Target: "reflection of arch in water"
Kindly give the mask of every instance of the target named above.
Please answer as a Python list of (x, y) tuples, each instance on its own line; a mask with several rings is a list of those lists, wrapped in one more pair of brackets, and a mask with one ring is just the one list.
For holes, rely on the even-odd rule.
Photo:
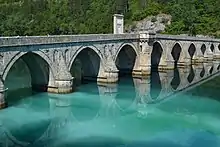
[(162, 46), (159, 42), (155, 42), (153, 45), (153, 49), (151, 55), (151, 67), (154, 69), (158, 69), (158, 67), (160, 63), (161, 59), (162, 61), (161, 57), (162, 59), (163, 50)]
[(162, 89), (162, 85), (161, 84), (159, 72), (151, 72), (151, 80), (150, 89), (150, 93), (151, 99), (152, 99), (154, 100), (158, 98), (160, 94)]
[(220, 65), (218, 65), (217, 70), (220, 70)]
[(188, 82), (191, 83), (192, 83), (193, 79), (194, 81), (195, 75), (194, 70), (191, 64), (190, 69), (190, 73), (187, 78)]
[(129, 44), (126, 44), (121, 47), (120, 48), (116, 54), (115, 62), (116, 66), (119, 71), (119, 76), (123, 76), (125, 74), (131, 75), (133, 70), (135, 66), (136, 60), (138, 54), (134, 47), (135, 46), (133, 46)]
[(209, 71), (209, 74), (212, 74), (213, 72), (213, 66), (212, 66)]
[[(22, 110), (22, 116), (18, 115), (20, 114), (19, 111), (23, 109), (17, 109), (18, 113), (13, 118), (8, 120), (7, 117), (5, 119), (3, 118), (1, 118), (1, 124), (3, 128), (4, 126), (5, 133), (7, 133), (7, 136), (6, 136), (9, 140), (13, 139), (14, 141), (14, 143), (23, 144), (34, 144), (35, 141), (42, 136), (50, 125), (51, 121), (50, 119), (40, 118), (39, 119), (39, 114), (43, 113), (45, 114), (49, 114), (50, 111), (49, 110), (50, 104), (48, 103), (45, 104), (44, 102), (42, 103), (39, 101), (43, 101), (42, 100), (38, 95), (39, 100), (37, 99), (32, 103), (32, 107), (29, 106), (30, 110), (27, 109), (25, 112), (27, 113), (25, 114)], [(7, 111), (3, 111), (1, 115), (3, 117), (4, 112), (6, 116), (7, 116), (10, 108), (8, 108)], [(35, 110), (34, 106), (42, 106), (36, 110)], [(44, 111), (43, 107), (46, 107), (46, 111)], [(38, 113), (33, 113), (30, 112), (32, 111), (33, 111)], [(47, 105), (45, 106), (41, 107), (43, 106), (41, 105)], [(32, 133), (30, 135), (30, 132), (34, 132)], [(47, 99), (46, 102), (49, 102)], [(31, 113), (31, 117), (30, 119), (30, 114)], [(17, 123), (16, 119), (17, 120), (19, 120)], [(14, 121), (12, 120), (14, 119), (16, 120)], [(38, 102), (39, 102), (40, 103), (39, 105)], [(44, 96), (43, 99), (45, 96), (44, 94)], [(23, 127), (18, 127), (21, 126)], [(1, 137), (0, 140), (2, 139)]]
[(128, 110), (129, 108), (133, 108), (134, 105), (135, 107), (136, 101), (136, 92), (134, 83), (132, 78), (122, 78), (119, 83), (118, 86), (118, 92), (115, 98), (115, 103), (118, 107), (119, 109), (125, 111), (123, 110)]
[(205, 74), (205, 71), (204, 66), (202, 70), (200, 73), (200, 77), (203, 78)]
[(181, 56), (182, 48), (180, 44), (179, 43), (175, 43), (175, 44), (172, 49), (171, 54), (174, 60), (175, 65), (177, 65), (178, 61), (179, 63), (180, 58), (183, 58)]
[(173, 90), (177, 90), (177, 89), (179, 86), (181, 81), (179, 80), (181, 80), (180, 77), (178, 68), (176, 67), (174, 70), (174, 76), (171, 82), (171, 86)]

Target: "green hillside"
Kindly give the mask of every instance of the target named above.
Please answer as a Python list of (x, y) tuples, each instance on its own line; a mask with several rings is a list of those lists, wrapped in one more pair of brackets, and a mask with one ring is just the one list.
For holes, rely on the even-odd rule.
[(161, 13), (171, 14), (172, 18), (172, 24), (168, 27), (164, 33), (175, 34), (181, 34), (181, 33), (193, 35), (199, 34), (208, 35), (213, 35), (220, 38), (220, 0), (0, 0), (0, 36), (27, 35), (36, 35), (71, 34), (94, 33), (112, 33), (112, 15), (115, 13), (123, 13), (125, 16), (125, 23), (130, 24), (134, 21), (140, 20), (150, 15), (155, 15)]

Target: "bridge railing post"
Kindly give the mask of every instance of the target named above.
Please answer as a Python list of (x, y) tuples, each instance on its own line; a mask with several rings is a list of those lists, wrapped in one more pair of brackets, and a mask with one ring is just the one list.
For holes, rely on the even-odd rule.
[(151, 57), (152, 47), (149, 43), (153, 37), (154, 34), (152, 32), (152, 34), (147, 31), (141, 31), (143, 32), (139, 32), (140, 36), (139, 45), (140, 49), (138, 50), (140, 51), (139, 58), (139, 66), (135, 67), (138, 69), (134, 69), (133, 74), (136, 76), (134, 77), (142, 76), (140, 77), (145, 76), (146, 76), (150, 75), (151, 67)]

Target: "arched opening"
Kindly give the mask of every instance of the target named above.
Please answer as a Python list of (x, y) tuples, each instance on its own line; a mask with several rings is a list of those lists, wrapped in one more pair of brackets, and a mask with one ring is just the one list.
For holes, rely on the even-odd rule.
[(162, 88), (160, 77), (159, 72), (154, 72), (151, 74), (150, 81), (151, 79), (150, 89), (151, 87), (150, 92), (151, 99), (155, 100), (156, 99), (157, 99), (161, 92)]
[(153, 44), (153, 50), (151, 54), (151, 69), (156, 69), (157, 71), (160, 62), (163, 51), (162, 47), (161, 47), (160, 43), (156, 42)]
[(8, 72), (5, 79), (5, 87), (8, 88), (7, 97), (8, 104), (11, 105), (17, 102), (21, 99), (25, 97), (29, 96), (35, 93), (36, 92), (46, 92), (48, 87), (49, 79), (50, 68), (48, 64), (43, 58), (36, 54), (31, 52), (28, 52), (15, 61), (15, 62), (11, 67)]
[(206, 49), (206, 48), (205, 44), (204, 43), (201, 47), (201, 51), (204, 56)]
[(175, 66), (176, 66), (179, 60), (180, 56), (182, 50), (180, 44), (178, 43), (176, 43), (172, 49), (172, 52), (171, 53), (174, 60)]
[(213, 53), (215, 48), (213, 44), (212, 43), (210, 48)]
[(195, 75), (192, 65), (190, 68), (190, 73), (187, 78), (188, 82), (191, 83), (195, 77)]
[(200, 73), (200, 77), (203, 78), (205, 74), (205, 71), (204, 66), (202, 70)]
[(135, 65), (137, 55), (133, 47), (129, 45), (126, 45), (122, 47), (118, 54), (115, 62), (116, 64), (116, 66), (119, 71), (119, 75), (120, 77), (123, 76), (127, 75), (131, 76), (132, 74), (133, 69)]
[(194, 44), (191, 44), (188, 50), (191, 60), (192, 60), (194, 55), (196, 51), (196, 48)]
[(72, 67), (71, 65), (70, 71), (73, 77), (74, 77), (74, 82), (73, 80), (74, 85), (72, 86), (77, 86), (83, 83), (85, 84), (86, 83), (89, 81), (97, 81), (97, 76), (98, 78), (99, 71), (101, 64), (101, 60), (99, 56), (93, 49), (89, 48), (84, 48), (79, 52), (73, 60)]
[(180, 77), (178, 68), (176, 67), (175, 66), (174, 72), (174, 76), (171, 82), (171, 86), (175, 91), (177, 89), (180, 84), (181, 80), (180, 82)]
[(220, 51), (220, 45), (219, 43), (218, 48)]

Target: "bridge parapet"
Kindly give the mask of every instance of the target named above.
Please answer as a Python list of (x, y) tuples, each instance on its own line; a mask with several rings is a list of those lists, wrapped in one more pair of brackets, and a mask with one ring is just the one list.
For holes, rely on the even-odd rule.
[(25, 36), (7, 37), (0, 37), (0, 47), (20, 46), (29, 45), (35, 45), (54, 44), (59, 44), (74, 43), (93, 42), (101, 42), (116, 41), (121, 40), (119, 41), (128, 40), (135, 40), (139, 39), (139, 34), (87, 34), (83, 35), (61, 35), (35, 36)]

